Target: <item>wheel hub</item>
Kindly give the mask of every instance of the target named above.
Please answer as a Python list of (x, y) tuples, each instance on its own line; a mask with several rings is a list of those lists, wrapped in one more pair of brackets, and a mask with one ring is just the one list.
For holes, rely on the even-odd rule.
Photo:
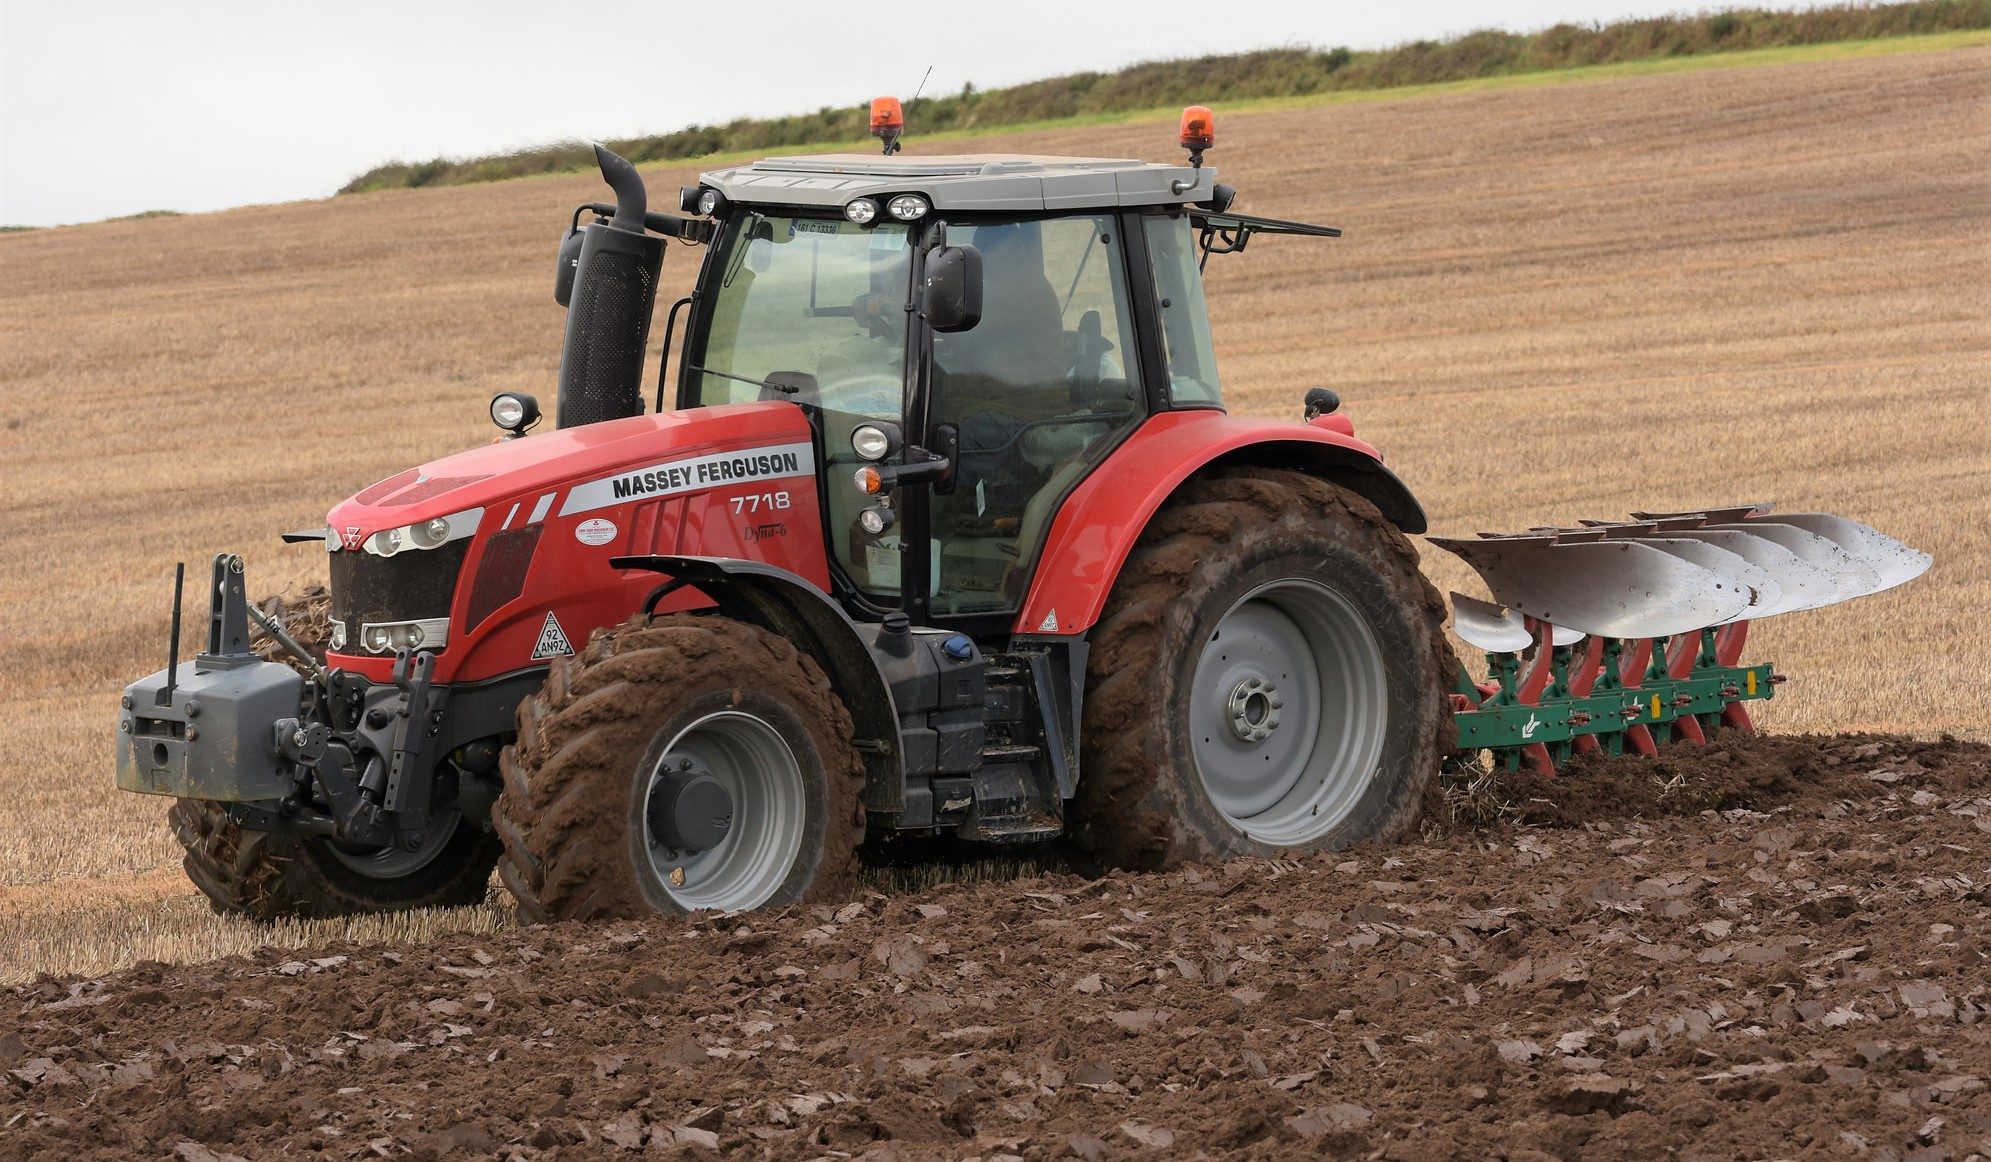
[(1283, 704), (1277, 695), (1277, 685), (1260, 676), (1250, 675), (1237, 682), (1226, 699), (1226, 714), (1231, 731), (1241, 741), (1251, 744), (1263, 742), (1278, 728)]
[(735, 806), (731, 792), (719, 780), (692, 759), (686, 758), (666, 763), (650, 793), (645, 817), (653, 843), (681, 853), (693, 854), (716, 848), (731, 830)]

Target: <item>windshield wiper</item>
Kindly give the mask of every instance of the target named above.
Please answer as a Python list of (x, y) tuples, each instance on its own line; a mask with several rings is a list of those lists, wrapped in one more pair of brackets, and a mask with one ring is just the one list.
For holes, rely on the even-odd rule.
[(800, 388), (794, 384), (753, 378), (707, 368), (695, 365), (691, 365), (690, 370), (702, 374), (712, 375), (729, 380), (756, 386), (790, 395), (798, 394)]

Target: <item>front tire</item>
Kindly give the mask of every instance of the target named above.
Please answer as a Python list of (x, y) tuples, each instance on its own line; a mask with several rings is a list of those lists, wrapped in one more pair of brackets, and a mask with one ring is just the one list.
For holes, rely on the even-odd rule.
[(556, 660), (540, 693), (520, 704), (518, 741), (500, 757), (505, 786), (492, 814), (506, 851), (498, 870), (525, 917), (535, 921), (621, 917), (709, 910), (731, 912), (846, 896), (854, 886), (864, 825), (861, 760), (852, 744), (851, 718), (818, 665), (782, 636), (716, 615), (677, 615), (630, 622), (597, 635), (580, 657)]
[(1398, 837), (1414, 824), (1455, 729), (1443, 695), (1455, 664), (1441, 632), (1444, 608), (1417, 568), (1415, 549), (1366, 499), (1302, 472), (1231, 467), (1191, 481), (1156, 515), (1124, 565), (1095, 631), (1088, 670), (1081, 782), (1074, 808), (1078, 841), (1104, 863), (1133, 868), (1340, 848), (1365, 839)]

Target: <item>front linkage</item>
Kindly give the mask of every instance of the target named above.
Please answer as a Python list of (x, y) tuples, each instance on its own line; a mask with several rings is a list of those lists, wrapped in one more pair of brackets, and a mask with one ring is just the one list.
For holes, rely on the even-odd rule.
[[(245, 599), (243, 559), (224, 552), (213, 561), (206, 649), (189, 662), (176, 664), (128, 686), (120, 702), (117, 780), (123, 790), (223, 803), (232, 822), (250, 830), (323, 837), (361, 848), (421, 849), (434, 811), (446, 807), (478, 820), (486, 814), (496, 787), (458, 774), (496, 768), (496, 742), (464, 745), (459, 714), (445, 715), (450, 689), (432, 684), (433, 653), (401, 650), (396, 655), (390, 684), (375, 684), (347, 671), (327, 669)], [(470, 729), (502, 725), (517, 700), (511, 691), (471, 692)], [(301, 661), (301, 668), (261, 659), (249, 648), (251, 616)], [(177, 657), (181, 591), (176, 583), (172, 650)]]

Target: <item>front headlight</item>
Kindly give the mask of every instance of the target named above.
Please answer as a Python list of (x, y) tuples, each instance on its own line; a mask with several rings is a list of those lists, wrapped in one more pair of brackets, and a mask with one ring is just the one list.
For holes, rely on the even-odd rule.
[(370, 623), (363, 627), (361, 641), (365, 650), (372, 653), (389, 653), (400, 649), (440, 651), (446, 647), (449, 639), (449, 618), (433, 618), (389, 623)]
[(477, 529), (483, 509), (478, 508), (376, 532), (362, 543), (365, 551), (381, 557), (391, 557), (406, 549), (434, 549), (452, 541), (473, 535)]

